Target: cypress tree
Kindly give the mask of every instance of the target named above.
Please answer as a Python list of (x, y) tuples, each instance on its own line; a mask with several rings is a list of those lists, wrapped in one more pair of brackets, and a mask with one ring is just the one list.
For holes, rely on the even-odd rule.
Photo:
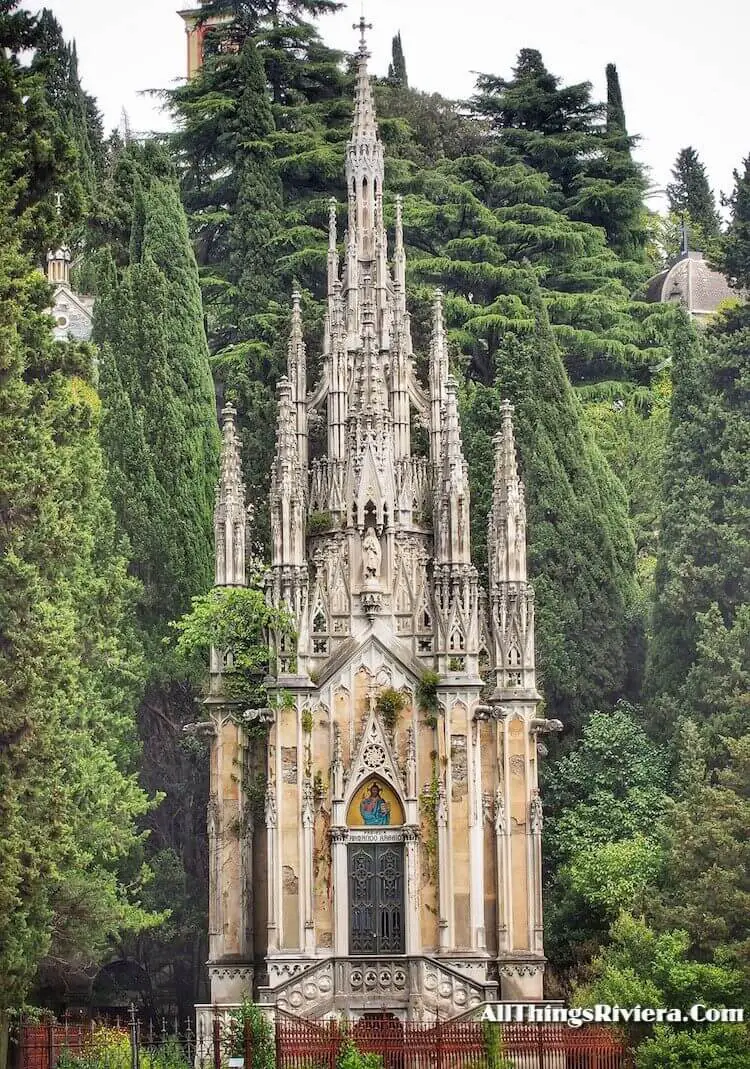
[(584, 429), (580, 405), (571, 386), (552, 335), (540, 293), (534, 281), (529, 298), (535, 319), (530, 335), (508, 335), (498, 364), (496, 385), (490, 388), (476, 386), (469, 390), (464, 417), (464, 437), (473, 483), (485, 491), (472, 499), (473, 545), (479, 563), (484, 555), (483, 526), (486, 520), (487, 481), (484, 474), (492, 434), (499, 426), (499, 399), (506, 396), (515, 404), (518, 447), (528, 494), (529, 569), (537, 592), (539, 662), (544, 693), (550, 708), (574, 729), (589, 713), (616, 697), (624, 682), (628, 608), (633, 594), (634, 548), (624, 491)]
[(724, 271), (733, 286), (750, 291), (750, 154), (743, 163), (743, 170), (734, 172), (734, 191), (726, 202), (731, 211), (731, 218), (723, 244), (723, 248), (720, 257)]
[(408, 81), (406, 65), (400, 31), (392, 38), (392, 58), (388, 70), (388, 80), (395, 86), (402, 88), (408, 88)]
[(520, 51), (511, 79), (490, 75), (480, 75), (472, 102), (475, 113), (489, 121), (497, 134), (498, 145), (502, 153), (509, 151), (519, 160), (548, 175), (560, 193), (554, 207), (563, 209), (574, 219), (587, 222), (604, 229), (612, 247), (626, 258), (643, 261), (646, 238), (643, 201), (646, 185), (642, 170), (622, 148), (621, 138), (612, 140), (607, 130), (605, 105), (592, 100), (590, 82), (561, 86), (561, 79), (548, 72), (539, 51), (527, 48)]
[(750, 470), (747, 464), (747, 443), (750, 437), (750, 320), (746, 306), (723, 314), (700, 341), (686, 322), (683, 327), (683, 344), (676, 349), (673, 366), (673, 394), (665, 462), (663, 502), (648, 671), (649, 692), (654, 698), (655, 727), (672, 726), (678, 714), (692, 715), (710, 732), (712, 715), (696, 689), (696, 677), (690, 673), (710, 653), (699, 615), (717, 611), (725, 629), (733, 628), (740, 608), (750, 602)]
[[(32, 267), (38, 243), (56, 232), (45, 202), (49, 181), (68, 175), (74, 153), (39, 91), (38, 75), (19, 63), (18, 53), (35, 46), (35, 21), (6, 3), (0, 11), (0, 142), (0, 587), (2, 706), (0, 710), (0, 1011), (0, 1065), (6, 1064), (8, 1012), (23, 1006), (40, 963), (51, 950), (58, 963), (75, 958), (78, 964), (99, 961), (107, 939), (126, 928), (136, 930), (149, 920), (131, 898), (140, 890), (137, 872), (128, 865), (140, 842), (133, 820), (149, 807), (133, 773), (136, 753), (133, 713), (142, 678), (132, 607), (135, 592), (105, 492), (105, 477), (98, 435), (100, 403), (93, 385), (93, 362), (90, 348), (53, 343), (45, 313), (50, 294), (41, 274)], [(40, 144), (48, 150), (43, 161), (36, 157)]]
[(616, 135), (627, 137), (627, 126), (618, 72), (616, 66), (611, 63), (606, 65), (606, 81), (607, 87), (606, 114), (607, 134)]
[(120, 280), (101, 293), (95, 316), (95, 338), (103, 347), (103, 438), (112, 476), (118, 520), (133, 544), (133, 568), (144, 584), (142, 604), (146, 629), (160, 629), (187, 608), (190, 598), (210, 585), (212, 568), (212, 506), (218, 459), (218, 432), (195, 262), (175, 184), (154, 178), (134, 211), (132, 251), (135, 258)]
[(695, 247), (703, 247), (715, 240), (720, 234), (720, 220), (713, 192), (710, 187), (706, 170), (695, 149), (689, 146), (679, 152), (672, 171), (673, 182), (666, 186), (670, 211), (682, 219), (689, 230), (690, 243)]

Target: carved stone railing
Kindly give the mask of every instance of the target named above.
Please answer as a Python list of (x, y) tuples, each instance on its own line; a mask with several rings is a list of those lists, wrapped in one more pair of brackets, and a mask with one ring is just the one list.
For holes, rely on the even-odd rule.
[(497, 998), (497, 983), (487, 978), (488, 961), (473, 959), (451, 959), (450, 963), (426, 956), (353, 957), (328, 958), (307, 964), (304, 959), (291, 959), (269, 963), (269, 986), (259, 990), (260, 1002), (301, 1016), (323, 1017), (334, 1009), (357, 1011), (373, 1005), (419, 1019), (446, 1019)]

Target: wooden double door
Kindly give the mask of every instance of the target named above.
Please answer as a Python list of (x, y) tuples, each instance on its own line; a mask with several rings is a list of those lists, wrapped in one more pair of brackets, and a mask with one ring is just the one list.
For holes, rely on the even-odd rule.
[(404, 916), (404, 848), (402, 843), (373, 843), (350, 844), (348, 848), (349, 913), (350, 919), (349, 952), (353, 955), (403, 954), (405, 949)]

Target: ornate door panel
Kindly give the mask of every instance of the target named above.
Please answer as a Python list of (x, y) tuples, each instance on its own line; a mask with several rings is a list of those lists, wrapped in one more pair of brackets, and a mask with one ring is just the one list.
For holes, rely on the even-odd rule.
[(349, 872), (350, 954), (399, 954), (404, 952), (404, 859), (402, 843), (370, 844), (350, 844), (348, 854)]

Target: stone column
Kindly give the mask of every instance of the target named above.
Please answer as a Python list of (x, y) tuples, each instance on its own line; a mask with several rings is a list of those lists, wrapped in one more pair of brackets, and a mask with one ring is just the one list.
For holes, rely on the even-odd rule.
[(451, 872), (447, 801), (445, 788), (442, 782), (439, 788), (436, 814), (438, 838), (438, 893), (439, 915), (439, 950), (446, 950), (452, 947), (452, 898), (450, 884), (450, 876)]
[(472, 950), (486, 950), (486, 943), (484, 921), (484, 840), (481, 761), (479, 743), (480, 735), (478, 722), (473, 720), (470, 727), (471, 739), (468, 758), (469, 804), (469, 828), (470, 876), (470, 933)]
[(539, 792), (535, 789), (532, 793), (529, 816), (530, 828), (530, 861), (529, 870), (531, 875), (530, 880), (530, 946), (536, 953), (543, 954), (542, 874), (542, 857), (541, 840), (543, 820), (542, 804)]
[(245, 956), (251, 961), (254, 954), (254, 900), (255, 896), (253, 862), (254, 816), (247, 806), (247, 800), (245, 800), (244, 829), (241, 845), (242, 854), (241, 861), (244, 878), (242, 942)]
[(300, 947), (307, 954), (312, 955), (314, 951), (314, 911), (313, 888), (313, 857), (314, 843), (313, 828), (314, 822), (313, 789), (308, 775), (303, 782), (302, 827), (302, 849), (301, 914), (303, 926), (303, 940)]
[(419, 824), (406, 824), (404, 828), (405, 868), (405, 892), (406, 896), (405, 909), (406, 924), (405, 939), (405, 951), (407, 955), (418, 955), (421, 950), (420, 907), (418, 858), (418, 848), (420, 837)]
[(347, 828), (339, 826), (335, 826), (330, 829), (332, 861), (334, 924), (334, 952), (337, 957), (347, 956), (349, 950), (348, 943), (349, 930), (348, 919), (347, 854)]
[(273, 785), (269, 778), (266, 789), (265, 804), (265, 818), (267, 833), (267, 888), (268, 904), (267, 908), (268, 918), (267, 922), (268, 938), (267, 949), (269, 954), (277, 952), (280, 944), (279, 917), (280, 900), (277, 890), (278, 848), (276, 794)]

